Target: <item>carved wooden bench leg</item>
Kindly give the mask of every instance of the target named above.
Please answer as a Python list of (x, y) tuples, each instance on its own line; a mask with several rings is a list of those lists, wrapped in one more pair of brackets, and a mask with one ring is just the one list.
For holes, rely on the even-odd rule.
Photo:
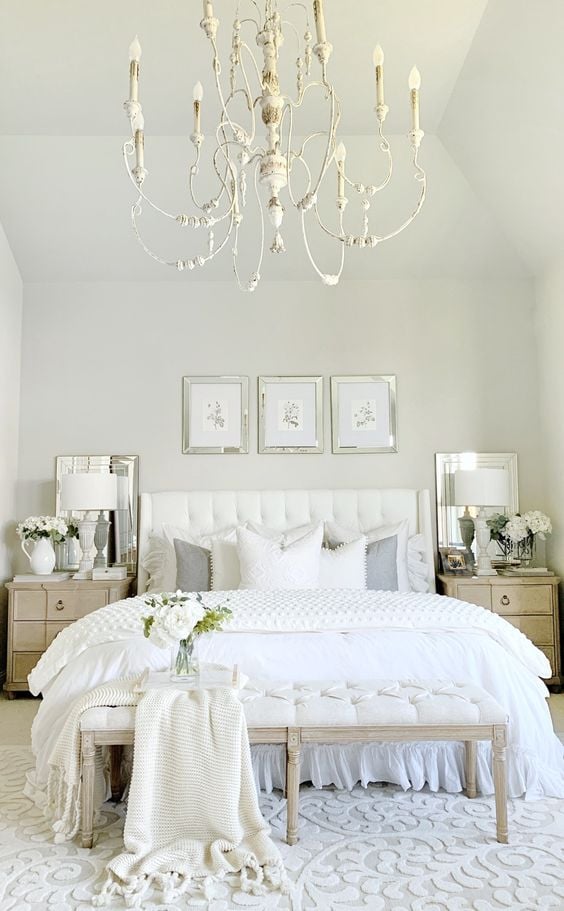
[(94, 793), (95, 779), (95, 732), (83, 731), (81, 738), (82, 782), (81, 805), (81, 843), (83, 848), (91, 848), (93, 844)]
[(110, 745), (110, 779), (112, 800), (118, 803), (121, 798), (122, 794), (121, 764), (122, 762), (123, 748), (121, 745)]
[(492, 746), (493, 754), (493, 774), (495, 794), (497, 842), (508, 844), (507, 788), (506, 768), (507, 725), (493, 725), (493, 732)]
[(466, 794), (468, 798), (476, 798), (477, 794), (476, 778), (477, 766), (477, 741), (465, 741), (465, 767), (466, 789)]
[(287, 844), (292, 845), (297, 844), (298, 838), (299, 789), (300, 783), (300, 754), (301, 740), (299, 728), (288, 728), (287, 745), (286, 787), (287, 797)]

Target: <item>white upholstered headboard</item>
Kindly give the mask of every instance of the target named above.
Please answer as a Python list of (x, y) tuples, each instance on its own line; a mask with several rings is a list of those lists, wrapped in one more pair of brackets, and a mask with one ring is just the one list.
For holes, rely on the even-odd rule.
[(435, 591), (434, 553), (429, 490), (411, 489), (375, 489), (295, 490), (234, 491), (191, 491), (142, 493), (140, 499), (138, 591), (144, 592), (148, 576), (141, 565), (148, 546), (149, 534), (153, 531), (158, 534), (163, 524), (188, 527), (196, 534), (210, 534), (251, 520), (282, 531), (315, 521), (332, 520), (346, 527), (367, 531), (379, 525), (409, 519), (409, 535), (421, 533), (425, 540), (425, 558), (428, 570), (429, 591)]

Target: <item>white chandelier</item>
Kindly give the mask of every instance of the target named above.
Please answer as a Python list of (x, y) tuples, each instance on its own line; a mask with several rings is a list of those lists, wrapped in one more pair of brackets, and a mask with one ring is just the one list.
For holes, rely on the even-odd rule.
[[(326, 73), (333, 46), (327, 39), (323, 0), (312, 0), (317, 42), (313, 44), (305, 5), (291, 1), (288, 7), (303, 7), (306, 30), (301, 41), (297, 27), (280, 16), (278, 0), (266, 0), (263, 17), (255, 0), (248, 0), (254, 15), (240, 20), (238, 4), (232, 31), (228, 90), (222, 84), (217, 39), (219, 21), (214, 14), (212, 0), (204, 0), (201, 26), (212, 46), (212, 64), (220, 107), (212, 159), (218, 189), (211, 201), (197, 202), (196, 185), (204, 136), (201, 130), (203, 88), (198, 82), (193, 93), (194, 130), (190, 137), (195, 149), (195, 159), (189, 168), (188, 189), (196, 214), (171, 214), (152, 202), (145, 192), (144, 121), (139, 96), (139, 63), (142, 51), (137, 37), (130, 46), (130, 95), (124, 106), (131, 124), (132, 135), (123, 146), (125, 165), (138, 194), (131, 210), (132, 227), (144, 250), (155, 260), (180, 271), (205, 266), (230, 243), (234, 273), (240, 290), (254, 291), (260, 279), (265, 245), (265, 222), (259, 187), (266, 188), (266, 210), (274, 232), (270, 252), (286, 252), (281, 229), (285, 210), (280, 197), (281, 191), (299, 213), (305, 250), (313, 268), (326, 285), (337, 285), (343, 271), (345, 254), (347, 247), (372, 248), (403, 231), (419, 213), (426, 196), (426, 176), (418, 161), (418, 151), (424, 134), (419, 125), (419, 102), (420, 74), (414, 66), (409, 76), (411, 112), (410, 140), (415, 179), (419, 185), (419, 196), (414, 210), (395, 230), (379, 236), (370, 230), (370, 208), (373, 197), (387, 186), (391, 178), (393, 162), (390, 146), (383, 129), (388, 109), (384, 99), (384, 56), (380, 45), (374, 50), (377, 131), (381, 150), (387, 158), (387, 175), (378, 185), (353, 182), (345, 171), (346, 148), (337, 138), (341, 109), (337, 94)], [(185, 228), (200, 229), (207, 233), (204, 251), (190, 259), (165, 260), (148, 248), (138, 229), (143, 203)], [(241, 278), (238, 261), (238, 238), (245, 219), (248, 183), (252, 186), (260, 214), (259, 248), (255, 269), (247, 280)], [(328, 127), (324, 130), (316, 130), (293, 148), (293, 113), (301, 107), (307, 94), (314, 89), (320, 89), (323, 103), (328, 106)], [(279, 53), (284, 42), (284, 30), (292, 29), (298, 41), (295, 98), (281, 91), (278, 72)], [(330, 274), (321, 271), (311, 251), (308, 232), (312, 223), (337, 243), (338, 255), (337, 270)], [(328, 226), (318, 210), (318, 193), (333, 166), (336, 170), (336, 226)], [(358, 233), (352, 233), (344, 223), (349, 192), (361, 198), (361, 225)], [(318, 169), (308, 161), (308, 144), (315, 139), (324, 142)], [(264, 56), (260, 67), (243, 35), (248, 29), (256, 31), (255, 41)], [(233, 104), (243, 96), (249, 121), (243, 125), (234, 119)], [(266, 134), (264, 144), (257, 144), (257, 106), (260, 110)], [(315, 53), (320, 66), (320, 79), (311, 81), (312, 58)], [(296, 172), (301, 171), (302, 192), (296, 193), (291, 182)], [(251, 79), (257, 78), (258, 94), (253, 94)], [(222, 235), (216, 244), (216, 231)], [(129, 163), (135, 155), (135, 167)]]

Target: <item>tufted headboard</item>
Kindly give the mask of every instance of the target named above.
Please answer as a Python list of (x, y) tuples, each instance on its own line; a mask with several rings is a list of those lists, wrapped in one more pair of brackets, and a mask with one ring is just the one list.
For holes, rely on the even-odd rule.
[(158, 533), (163, 524), (188, 527), (196, 534), (210, 534), (251, 520), (282, 531), (312, 522), (329, 520), (363, 532), (380, 525), (409, 519), (409, 535), (421, 533), (425, 540), (425, 557), (428, 573), (429, 591), (435, 591), (434, 552), (429, 491), (413, 489), (375, 489), (293, 490), (234, 491), (193, 491), (142, 493), (140, 497), (138, 591), (144, 591), (148, 575), (141, 565), (148, 546), (149, 534), (153, 531)]

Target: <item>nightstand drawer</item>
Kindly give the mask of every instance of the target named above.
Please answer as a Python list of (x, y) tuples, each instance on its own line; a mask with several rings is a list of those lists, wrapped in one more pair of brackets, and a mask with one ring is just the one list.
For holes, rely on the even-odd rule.
[(45, 620), (46, 614), (46, 593), (41, 590), (37, 591), (21, 590), (13, 593), (13, 621), (30, 620)]
[(106, 606), (109, 602), (107, 589), (99, 589), (97, 590), (89, 590), (81, 592), (80, 600), (77, 606), (74, 618), (78, 619), (100, 608)]
[(460, 600), (490, 609), (492, 608), (491, 597), (491, 586), (488, 584), (466, 584), (460, 581), (457, 586), (457, 590), (456, 597)]
[(530, 614), (552, 614), (552, 587), (544, 585), (510, 585), (492, 585), (492, 609), (501, 615)]
[(554, 643), (554, 636), (552, 616), (516, 616), (506, 615), (505, 619), (522, 632), (537, 645), (541, 645), (552, 646)]
[(46, 625), (45, 646), (47, 649), (54, 640), (60, 631), (68, 626), (72, 625), (72, 621), (68, 622), (48, 622)]
[(15, 683), (27, 683), (27, 676), (35, 666), (41, 657), (42, 652), (31, 653), (19, 652), (15, 652), (12, 657), (12, 672), (11, 681)]
[(25, 621), (23, 622), (14, 622), (12, 626), (12, 649), (16, 652), (41, 651), (45, 649), (45, 623), (41, 622)]
[(47, 620), (51, 620), (60, 622), (65, 621), (71, 621), (76, 619), (76, 610), (78, 603), (78, 592), (70, 590), (51, 590), (47, 592)]

